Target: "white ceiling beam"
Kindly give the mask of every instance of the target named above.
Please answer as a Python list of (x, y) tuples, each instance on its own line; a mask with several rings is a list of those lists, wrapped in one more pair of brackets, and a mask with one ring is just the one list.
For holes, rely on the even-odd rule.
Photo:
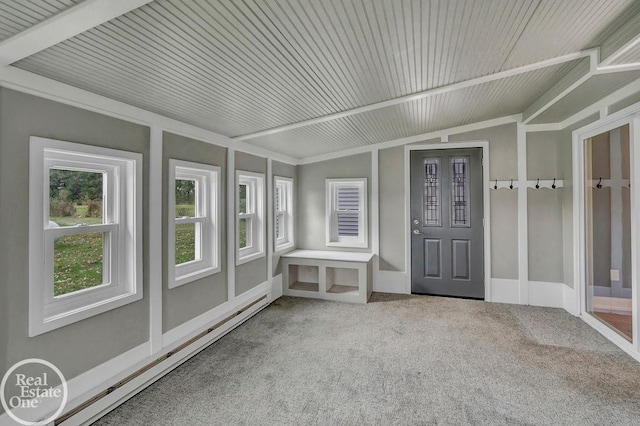
[(561, 123), (545, 123), (543, 124), (529, 124), (524, 126), (526, 133), (541, 132), (554, 131), (558, 131), (562, 130)]
[(606, 66), (610, 65), (623, 55), (640, 43), (640, 14), (638, 14), (633, 17), (602, 43), (601, 48), (601, 56), (603, 60), (600, 64), (602, 66)]
[(523, 123), (528, 124), (537, 117), (586, 81), (593, 75), (597, 67), (597, 58), (598, 56), (597, 51), (592, 51), (588, 61), (583, 61), (575, 67), (564, 76), (546, 92), (530, 105), (523, 113)]
[(626, 64), (620, 64), (604, 66), (599, 66), (597, 69), (595, 74), (602, 74), (622, 72), (640, 70), (640, 63), (630, 63)]
[(603, 98), (586, 108), (578, 112), (567, 118), (560, 123), (562, 129), (566, 128), (595, 114), (600, 114), (601, 109), (604, 107), (608, 107), (631, 96), (640, 91), (640, 79), (638, 79)]
[(593, 57), (598, 49), (591, 49), (566, 55), (520, 67), (448, 85), (411, 94), (396, 98), (359, 107), (344, 111), (265, 130), (238, 136), (231, 138), (235, 141), (243, 141), (288, 131), (368, 112), (450, 92), (463, 89), (498, 80), (507, 78), (572, 61), (587, 57)]
[(151, 2), (152, 0), (86, 0), (34, 26), (15, 35), (0, 43), (0, 67), (4, 67), (41, 51), (99, 25)]

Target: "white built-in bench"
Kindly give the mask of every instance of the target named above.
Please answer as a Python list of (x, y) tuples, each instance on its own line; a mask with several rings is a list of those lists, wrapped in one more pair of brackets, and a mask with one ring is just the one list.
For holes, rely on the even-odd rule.
[(367, 303), (372, 291), (372, 262), (373, 254), (369, 253), (305, 250), (296, 250), (281, 256), (283, 276), (283, 294), (290, 296), (315, 298), (356, 303)]

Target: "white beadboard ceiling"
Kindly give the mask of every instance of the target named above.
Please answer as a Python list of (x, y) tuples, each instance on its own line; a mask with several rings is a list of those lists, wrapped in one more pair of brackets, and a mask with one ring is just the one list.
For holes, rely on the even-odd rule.
[[(13, 64), (19, 68), (232, 137), (244, 135), (336, 113), (550, 59), (600, 45), (622, 25), (640, 12), (640, 1), (628, 0), (295, 0), (157, 0)], [(412, 102), (249, 140), (253, 144), (296, 157), (304, 157), (393, 139), (523, 111), (575, 65), (575, 61)], [(8, 37), (78, 2), (69, 0), (0, 1), (0, 39)]]
[(0, 42), (29, 28), (82, 1), (83, 0), (0, 0)]
[(625, 72), (596, 75), (590, 78), (577, 88), (534, 119), (532, 123), (539, 123), (560, 122), (569, 117), (574, 113), (587, 107), (596, 101), (613, 92), (619, 89), (640, 77), (640, 71), (629, 71)]
[[(309, 157), (370, 144), (383, 142), (434, 131), (519, 113), (536, 99), (542, 91), (580, 61), (574, 61), (569, 63), (555, 66), (495, 81), (386, 108), (280, 133), (249, 140), (248, 143), (269, 149), (300, 153), (301, 157)], [(518, 92), (518, 97), (509, 95)], [(322, 143), (315, 143), (322, 139)]]

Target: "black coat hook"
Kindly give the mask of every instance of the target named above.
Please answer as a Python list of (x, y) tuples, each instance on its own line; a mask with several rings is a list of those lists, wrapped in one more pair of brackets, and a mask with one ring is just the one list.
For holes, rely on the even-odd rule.
[(498, 188), (498, 183), (497, 178), (495, 182), (494, 189), (497, 190)]
[(537, 182), (535, 186), (536, 189), (539, 189), (540, 187), (539, 183), (540, 179), (538, 177)]
[(556, 189), (556, 178), (554, 178), (553, 181), (553, 183), (551, 187), (552, 189)]
[(600, 176), (598, 184), (595, 186), (599, 189), (603, 188), (602, 187), (602, 183), (601, 185), (602, 179)]
[(510, 180), (510, 184), (509, 188), (512, 189), (513, 189), (513, 179)]

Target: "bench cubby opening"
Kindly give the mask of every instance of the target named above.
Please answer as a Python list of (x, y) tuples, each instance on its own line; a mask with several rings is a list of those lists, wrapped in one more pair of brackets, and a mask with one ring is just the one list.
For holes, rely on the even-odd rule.
[(351, 268), (333, 267), (326, 267), (326, 292), (340, 294), (350, 293), (357, 294), (359, 289), (359, 273), (358, 269)]
[(288, 288), (294, 290), (318, 292), (319, 290), (319, 266), (306, 265), (290, 264), (288, 267)]

